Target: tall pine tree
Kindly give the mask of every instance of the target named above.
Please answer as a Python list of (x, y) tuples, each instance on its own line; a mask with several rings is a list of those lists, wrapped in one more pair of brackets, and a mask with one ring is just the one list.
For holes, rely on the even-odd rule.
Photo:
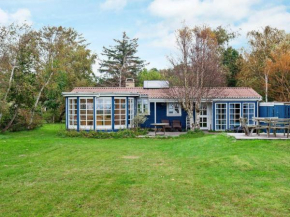
[(139, 72), (145, 67), (146, 63), (138, 57), (136, 56), (138, 45), (138, 38), (131, 39), (126, 35), (125, 31), (121, 40), (114, 39), (116, 45), (108, 47), (110, 48), (103, 47), (102, 55), (106, 56), (107, 58), (106, 60), (102, 60), (100, 66), (100, 72), (105, 73), (108, 77), (112, 86), (117, 86), (121, 87), (123, 84), (126, 78), (136, 78)]

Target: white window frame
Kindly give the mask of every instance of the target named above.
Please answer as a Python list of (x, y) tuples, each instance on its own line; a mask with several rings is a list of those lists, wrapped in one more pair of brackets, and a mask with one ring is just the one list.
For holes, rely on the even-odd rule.
[[(138, 99), (137, 100), (137, 114), (144, 115), (150, 115), (150, 102), (148, 98), (140, 98)], [(144, 110), (144, 105), (145, 103), (143, 102), (147, 102), (147, 105), (148, 109), (147, 114)], [(141, 111), (140, 113), (139, 107), (140, 101), (141, 103)]]
[[(242, 104), (243, 117), (246, 118), (247, 118), (247, 124), (249, 124), (250, 126), (249, 121), (250, 121), (254, 122), (250, 125), (255, 125), (255, 122), (253, 120), (249, 120), (249, 109), (250, 111), (249, 105), (252, 104), (254, 105), (253, 110), (254, 110), (253, 114), (253, 118), (256, 117), (256, 104), (251, 102), (247, 102)], [(245, 105), (247, 104), (248, 106), (247, 111), (248, 109), (247, 115), (248, 113), (247, 117), (245, 117), (244, 106)]]
[[(80, 114), (79, 121), (79, 125), (81, 126), (79, 126), (81, 130), (93, 130), (94, 128), (94, 111), (95, 113), (94, 108), (94, 97), (80, 97), (79, 100), (80, 104), (79, 109), (79, 116)], [(87, 100), (89, 99), (93, 101), (92, 103), (93, 108), (91, 109), (88, 109), (88, 105)], [(81, 100), (86, 100), (86, 108), (84, 109), (81, 108)], [(91, 121), (89, 120), (88, 120), (88, 116), (92, 116), (93, 117), (92, 121), (92, 125), (87, 125), (88, 121)], [(82, 121), (81, 117), (83, 116), (87, 117), (85, 119), (86, 125), (82, 125), (82, 123), (81, 125)], [(88, 114), (88, 111), (91, 110), (92, 112), (92, 114)], [(81, 110), (82, 111), (85, 111), (86, 114), (82, 114)]]
[[(176, 102), (168, 102), (167, 105), (167, 109), (166, 107), (167, 112), (167, 116), (170, 117), (178, 117), (182, 116), (182, 113), (181, 104)], [(178, 104), (179, 108), (179, 113), (175, 113), (175, 109), (173, 110), (174, 112), (173, 114), (169, 113), (169, 108), (170, 104)]]
[[(237, 125), (231, 124), (231, 110), (237, 110), (234, 108), (235, 109), (231, 108), (231, 105), (234, 105), (239, 104), (240, 106), (240, 116), (239, 118), (243, 117), (242, 116), (242, 104), (240, 103), (229, 103), (229, 129), (233, 129), (230, 127), (234, 126), (233, 127), (241, 126), (240, 120), (238, 120), (239, 124), (240, 125)], [(233, 115), (234, 113), (234, 117), (236, 113), (234, 111)]]
[[(216, 131), (220, 131), (227, 130), (228, 116), (227, 118), (228, 108), (227, 103), (215, 103), (215, 129)], [(225, 115), (226, 113), (226, 120), (225, 118), (226, 123), (225, 125), (225, 129), (217, 129), (217, 125), (221, 125), (222, 124), (217, 124), (217, 105), (219, 105), (222, 104), (226, 105), (225, 110), (226, 110)]]
[(133, 127), (132, 121), (134, 117), (135, 106), (133, 105), (135, 104), (134, 100), (135, 102), (134, 98), (128, 98), (128, 107), (129, 105), (128, 111), (129, 113), (127, 117), (128, 117), (128, 126), (129, 128)]
[[(112, 113), (113, 109), (112, 104), (112, 98), (110, 97), (97, 97), (99, 98), (95, 98), (95, 122), (96, 130), (107, 130), (112, 129)], [(98, 104), (97, 106), (97, 100), (101, 100), (99, 99), (104, 100), (110, 100), (111, 111), (110, 116), (111, 114), (111, 125), (97, 125), (97, 120), (98, 122), (97, 115), (98, 115), (97, 112), (98, 109), (97, 108)], [(105, 111), (110, 109), (105, 109), (104, 102), (105, 101), (102, 101), (103, 109), (102, 108), (103, 113), (103, 117), (102, 121), (105, 121), (104, 117), (105, 115)]]
[[(116, 125), (115, 123), (116, 119), (114, 116), (114, 125), (114, 129), (123, 129), (127, 128), (127, 120), (128, 122), (127, 117), (128, 117), (127, 114), (127, 101), (126, 97), (114, 97), (114, 115), (115, 117), (116, 116), (116, 112), (115, 107), (116, 103), (115, 102), (116, 99), (125, 99), (125, 124), (123, 125)], [(122, 110), (124, 109), (120, 109), (118, 110)], [(121, 120), (123, 119), (118, 119)]]
[[(68, 100), (68, 129), (77, 129), (78, 121), (78, 112), (77, 97), (69, 97)], [(76, 104), (75, 104), (77, 108), (75, 109), (70, 109), (71, 101), (69, 100), (75, 100)], [(74, 122), (76, 121), (76, 125), (70, 125), (70, 121), (72, 120)], [(73, 116), (76, 115), (76, 120), (70, 118), (72, 117), (70, 116)], [(70, 112), (74, 110), (75, 112), (75, 114), (71, 114)]]
[[(200, 129), (206, 130), (207, 128), (208, 130), (208, 124), (209, 126), (208, 120), (209, 122), (209, 117), (208, 104), (206, 103), (201, 103), (200, 116)], [(203, 122), (203, 118), (206, 118), (207, 121), (206, 121), (206, 127), (201, 126), (202, 123), (205, 123), (205, 122)], [(206, 110), (206, 115), (203, 114), (203, 110), (204, 111)], [(203, 109), (202, 110), (202, 106), (205, 106), (206, 109)]]

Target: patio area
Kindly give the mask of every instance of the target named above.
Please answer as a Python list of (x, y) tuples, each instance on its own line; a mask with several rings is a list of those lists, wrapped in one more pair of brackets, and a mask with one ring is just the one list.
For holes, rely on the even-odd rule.
[(138, 136), (139, 138), (146, 137), (158, 137), (156, 136), (165, 137), (176, 137), (183, 134), (185, 134), (188, 132), (165, 132), (165, 134), (162, 132), (158, 132), (155, 136), (155, 132), (153, 130), (152, 132), (148, 132), (148, 134), (144, 136)]
[(260, 135), (258, 135), (255, 133), (254, 133), (251, 135), (245, 135), (245, 133), (227, 133), (228, 136), (232, 136), (236, 138), (238, 140), (290, 140), (290, 136), (288, 139), (287, 136), (284, 136), (284, 133), (278, 133), (277, 132), (276, 137), (272, 135), (271, 134), (268, 138), (267, 133), (260, 133)]

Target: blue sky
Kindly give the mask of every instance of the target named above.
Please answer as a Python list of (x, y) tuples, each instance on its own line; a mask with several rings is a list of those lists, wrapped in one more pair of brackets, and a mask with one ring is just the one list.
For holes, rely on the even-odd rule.
[[(255, 29), (260, 29), (267, 24), (290, 32), (290, 1), (284, 0), (169, 0), (62, 0), (0, 0), (0, 25), (7, 25), (12, 22), (27, 22), (33, 25), (34, 28), (40, 28), (45, 25), (61, 25), (67, 27), (72, 27), (84, 35), (90, 44), (90, 48), (102, 58), (100, 54), (103, 46), (108, 46), (113, 44), (113, 39), (122, 37), (122, 31), (126, 31), (129, 37), (139, 37), (139, 50), (138, 55), (150, 63), (149, 67), (164, 68), (170, 66), (165, 56), (167, 56), (175, 53), (175, 40), (174, 31), (182, 26), (183, 20), (190, 26), (206, 24), (214, 27), (222, 25), (240, 33), (240, 37), (231, 43), (234, 47), (239, 48), (246, 45), (246, 32)], [(98, 65), (94, 67), (97, 72)]]

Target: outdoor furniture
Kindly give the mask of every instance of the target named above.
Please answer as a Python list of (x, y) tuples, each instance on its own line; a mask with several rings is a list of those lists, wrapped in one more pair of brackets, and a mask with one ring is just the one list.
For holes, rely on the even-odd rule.
[(273, 133), (276, 138), (277, 129), (278, 130), (284, 130), (284, 137), (287, 130), (287, 138), (289, 138), (290, 124), (290, 119), (278, 119), (278, 120), (272, 123), (271, 129), (273, 129)]
[(240, 118), (240, 122), (243, 129), (244, 129), (245, 135), (249, 136), (252, 135), (253, 131), (256, 130), (256, 125), (247, 125), (247, 119), (245, 118)]
[(165, 126), (166, 126), (170, 125), (167, 123), (152, 123), (154, 124), (150, 124), (155, 127), (155, 137), (157, 135), (158, 129), (157, 127), (159, 126), (162, 128), (158, 128), (162, 130), (160, 131), (161, 133), (163, 128), (163, 135), (165, 135)]
[[(267, 137), (271, 136), (270, 135), (270, 124), (267, 125), (262, 125), (261, 122), (265, 122), (266, 124), (266, 122), (265, 118), (259, 118), (255, 117), (254, 116), (253, 121), (256, 122), (256, 127), (255, 131), (256, 129), (256, 133), (259, 137), (260, 135), (260, 130), (266, 130), (267, 134)], [(270, 123), (270, 119), (269, 122)]]
[(172, 126), (170, 126), (170, 124), (169, 120), (161, 120), (161, 123), (166, 123), (169, 125), (164, 126), (166, 131), (166, 129), (172, 130)]
[(181, 122), (178, 120), (173, 120), (172, 123), (172, 128), (175, 129), (182, 131), (182, 129)]
[[(276, 134), (277, 130), (284, 130), (284, 137), (286, 132), (287, 132), (287, 138), (289, 138), (290, 124), (290, 119), (280, 119), (277, 117), (273, 117), (269, 118), (253, 118), (253, 120), (257, 122), (257, 129), (266, 129), (267, 131), (267, 135), (269, 138), (271, 130), (273, 130), (273, 133), (276, 138)], [(262, 122), (266, 124), (267, 125), (261, 125), (260, 122)]]

